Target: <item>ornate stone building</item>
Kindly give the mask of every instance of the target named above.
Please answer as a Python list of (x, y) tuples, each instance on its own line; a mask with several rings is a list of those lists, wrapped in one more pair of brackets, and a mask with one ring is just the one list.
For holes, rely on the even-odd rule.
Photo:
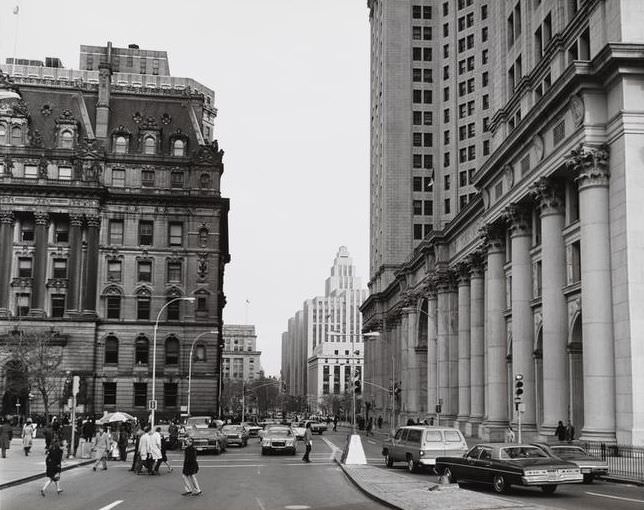
[[(52, 331), (63, 354), (62, 370), (81, 377), (80, 402), (87, 412), (119, 409), (144, 417), (150, 400), (155, 320), (159, 318), (156, 355), (156, 393), (160, 415), (176, 415), (186, 403), (189, 353), (194, 338), (205, 331), (196, 348), (202, 355), (193, 361), (192, 411), (217, 413), (222, 338), (223, 280), (225, 264), (229, 261), (227, 219), (229, 203), (220, 192), (223, 152), (211, 138), (215, 114), (213, 91), (192, 80), (169, 75), (166, 52), (145, 52), (134, 45), (122, 50), (108, 45), (102, 48), (84, 47), (81, 70), (35, 65), (4, 65), (0, 77), (0, 338), (4, 344), (20, 331)], [(157, 66), (119, 72), (117, 61), (139, 60), (140, 55), (162, 58), (161, 75)], [(15, 403), (25, 404), (23, 395), (5, 395), (3, 412), (14, 413)], [(5, 361), (0, 361), (0, 380), (7, 389)], [(30, 411), (43, 410), (37, 394)], [(89, 65), (88, 48), (97, 60)]]
[[(460, 2), (444, 2), (465, 15), (487, 4), (491, 20), (492, 153), (472, 176), (478, 196), (442, 229), (431, 232), (393, 272), (396, 279), (371, 294), (363, 306), (364, 330), (381, 333), (366, 340), (365, 378), (386, 386), (398, 380), (402, 389), (397, 407), (398, 419), (435, 415), (436, 405), (441, 403), (441, 419), (483, 439), (502, 439), (504, 427), (518, 420), (512, 383), (519, 374), (525, 382), (523, 422), (524, 438), (551, 438), (558, 421), (570, 419), (583, 439), (644, 445), (644, 378), (639, 370), (644, 354), (641, 338), (643, 280), (641, 230), (644, 185), (640, 176), (643, 136), (644, 35), (641, 26), (642, 3), (628, 0)], [(391, 412), (390, 395), (374, 391), (375, 406), (385, 415)]]

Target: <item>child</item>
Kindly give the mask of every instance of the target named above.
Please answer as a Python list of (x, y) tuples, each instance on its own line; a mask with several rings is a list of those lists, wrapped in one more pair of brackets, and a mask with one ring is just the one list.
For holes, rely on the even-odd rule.
[(203, 494), (198, 484), (197, 478), (195, 476), (199, 469), (195, 448), (193, 446), (193, 442), (191, 438), (187, 438), (187, 445), (184, 451), (184, 461), (182, 475), (183, 473), (184, 485), (185, 491), (181, 494), (185, 496), (192, 495), (197, 496)]
[(58, 440), (54, 439), (47, 453), (46, 462), (46, 472), (47, 480), (41, 490), (41, 495), (45, 498), (45, 491), (53, 481), (59, 495), (64, 491), (59, 485), (60, 476), (62, 469), (62, 460), (63, 452), (59, 445)]

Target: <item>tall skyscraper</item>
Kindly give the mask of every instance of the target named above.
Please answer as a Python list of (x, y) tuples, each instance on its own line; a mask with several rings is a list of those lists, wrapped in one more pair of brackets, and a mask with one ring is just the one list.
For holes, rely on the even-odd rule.
[[(644, 445), (644, 378), (636, 368), (642, 353), (639, 340), (642, 320), (642, 247), (638, 240), (644, 184), (639, 177), (639, 155), (644, 142), (641, 132), (644, 35), (640, 24), (644, 6), (635, 0), (480, 0), (418, 1), (375, 0), (369, 3), (372, 26), (372, 89), (374, 121), (372, 128), (372, 230), (370, 296), (362, 307), (365, 330), (380, 334), (366, 342), (365, 377), (383, 386), (397, 384), (402, 390), (394, 403), (395, 421), (429, 416), (487, 440), (502, 439), (504, 428), (521, 420), (524, 438), (551, 438), (558, 421), (569, 419), (584, 440)], [(409, 172), (405, 160), (409, 145), (400, 117), (413, 106), (404, 56), (413, 46), (414, 19), (436, 24), (441, 34), (454, 34), (459, 76), (461, 53), (465, 57), (464, 92), (469, 90), (468, 58), (474, 57), (473, 140), (477, 160), (466, 184), (475, 194), (468, 204), (440, 218), (418, 244), (404, 252), (410, 241), (408, 205), (413, 196), (402, 191)], [(458, 140), (468, 112), (469, 96), (460, 101), (461, 78), (456, 82)], [(390, 418), (392, 405), (389, 395), (372, 390), (377, 411)], [(443, 80), (453, 72), (449, 47), (436, 61)], [(447, 176), (435, 171), (433, 193), (444, 193)], [(436, 106), (445, 113), (454, 95), (445, 88)], [(381, 97), (403, 96), (396, 103), (379, 105)], [(523, 381), (523, 394), (516, 391), (516, 381)], [(395, 12), (400, 23), (386, 24)], [(436, 47), (427, 56), (436, 59)], [(392, 253), (387, 266), (384, 253)], [(391, 56), (392, 66), (382, 65)]]
[(336, 256), (330, 274), (325, 283), (325, 295), (306, 300), (303, 305), (303, 309), (297, 312), (289, 321), (288, 329), (283, 335), (283, 352), (288, 355), (282, 358), (282, 376), (286, 384), (287, 393), (296, 396), (305, 396), (310, 407), (315, 408), (324, 394), (340, 394), (349, 389), (352, 366), (362, 373), (363, 347), (361, 332), (362, 323), (359, 308), (366, 297), (367, 290), (362, 287), (361, 280), (357, 275), (353, 262), (346, 247), (341, 246)]
[[(146, 418), (152, 393), (152, 371), (156, 338), (156, 393), (158, 417), (179, 415), (186, 403), (190, 345), (200, 336), (195, 352), (201, 353), (192, 366), (192, 412), (218, 412), (224, 268), (229, 259), (227, 217), (229, 203), (220, 190), (223, 152), (212, 138), (215, 92), (191, 79), (170, 76), (165, 52), (115, 48), (109, 43), (104, 47), (82, 47), (80, 71), (63, 67), (59, 60), (2, 66), (0, 85), (0, 345), (0, 377), (3, 383), (3, 414), (15, 414), (17, 405), (36, 414), (44, 411), (43, 395), (31, 388), (34, 399), (29, 403), (29, 384), (21, 379), (24, 368), (7, 359), (8, 348), (24, 334), (35, 333), (50, 337), (52, 353), (63, 358), (52, 373), (60, 384), (49, 388), (50, 413), (66, 410), (68, 391), (63, 382), (72, 375), (80, 376), (79, 402), (85, 412), (96, 413), (118, 409)], [(153, 57), (149, 72), (141, 62)], [(142, 64), (133, 68), (129, 59)]]

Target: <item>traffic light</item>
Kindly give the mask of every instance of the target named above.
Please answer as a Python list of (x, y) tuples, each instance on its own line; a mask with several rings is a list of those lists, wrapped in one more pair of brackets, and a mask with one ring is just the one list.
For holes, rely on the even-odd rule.
[(397, 397), (399, 397), (401, 392), (401, 388), (399, 383), (395, 383), (394, 388), (394, 395)]
[(357, 373), (354, 377), (354, 392), (356, 395), (361, 394), (361, 379), (360, 374), (358, 371)]
[(516, 374), (515, 377), (514, 389), (515, 397), (515, 403), (521, 403), (523, 398), (524, 388), (523, 374)]

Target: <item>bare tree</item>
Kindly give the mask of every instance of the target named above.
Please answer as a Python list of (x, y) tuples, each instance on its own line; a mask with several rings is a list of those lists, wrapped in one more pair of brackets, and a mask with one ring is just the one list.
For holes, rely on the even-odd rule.
[(21, 388), (7, 388), (13, 392), (36, 392), (42, 400), (45, 414), (48, 417), (50, 407), (60, 400), (65, 374), (61, 367), (63, 359), (63, 347), (64, 343), (54, 331), (24, 331), (20, 329), (16, 329), (4, 338), (0, 348), (8, 359), (7, 368), (7, 378), (12, 381), (18, 381)]

